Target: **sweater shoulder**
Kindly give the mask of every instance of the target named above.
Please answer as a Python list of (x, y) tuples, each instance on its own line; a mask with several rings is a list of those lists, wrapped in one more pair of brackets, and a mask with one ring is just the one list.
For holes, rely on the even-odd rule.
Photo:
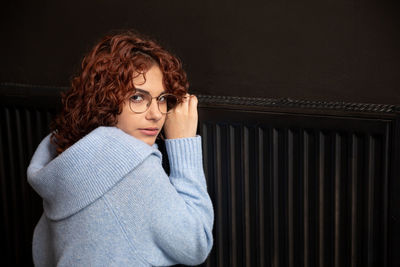
[[(99, 127), (73, 145), (54, 159), (42, 159), (46, 156), (51, 154), (44, 151), (52, 147), (45, 143), (41, 144), (33, 157), (30, 165), (28, 168), (28, 181), (35, 190), (44, 200), (44, 210), (47, 216), (54, 220), (60, 220), (74, 214), (93, 202), (115, 186), (125, 176), (139, 165), (148, 157), (152, 155), (161, 160), (161, 153), (156, 149), (114, 127)], [(42, 142), (49, 142), (48, 138)]]

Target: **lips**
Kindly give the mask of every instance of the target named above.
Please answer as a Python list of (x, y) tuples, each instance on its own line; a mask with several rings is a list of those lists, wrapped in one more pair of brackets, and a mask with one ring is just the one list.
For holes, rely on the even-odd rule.
[(158, 134), (159, 129), (154, 127), (155, 128), (151, 127), (148, 127), (150, 128), (140, 128), (139, 130), (142, 134), (150, 136), (154, 136)]

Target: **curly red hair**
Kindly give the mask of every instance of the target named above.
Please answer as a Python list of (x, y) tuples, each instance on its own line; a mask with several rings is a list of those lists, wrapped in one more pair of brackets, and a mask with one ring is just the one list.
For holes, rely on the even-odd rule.
[(187, 92), (188, 82), (180, 60), (152, 40), (132, 31), (122, 33), (105, 36), (83, 59), (80, 72), (72, 80), (71, 88), (67, 92), (62, 94), (62, 111), (54, 120), (51, 125), (52, 134), (51, 139), (57, 148), (57, 152), (61, 153), (80, 139), (99, 126), (113, 126), (117, 124), (117, 117), (122, 111), (122, 105), (134, 92), (133, 78), (139, 75), (143, 75), (153, 65), (158, 65), (163, 75), (163, 82), (167, 92), (175, 94), (180, 101)]

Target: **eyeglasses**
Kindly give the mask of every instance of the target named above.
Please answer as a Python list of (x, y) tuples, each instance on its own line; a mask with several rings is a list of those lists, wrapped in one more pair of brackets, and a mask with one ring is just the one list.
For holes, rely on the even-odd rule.
[(129, 105), (132, 112), (140, 114), (146, 112), (149, 108), (151, 104), (153, 99), (156, 99), (158, 106), (159, 111), (163, 114), (167, 114), (173, 109), (175, 108), (178, 102), (178, 98), (173, 94), (165, 93), (157, 97), (152, 97), (147, 91), (136, 89), (135, 93), (129, 100)]

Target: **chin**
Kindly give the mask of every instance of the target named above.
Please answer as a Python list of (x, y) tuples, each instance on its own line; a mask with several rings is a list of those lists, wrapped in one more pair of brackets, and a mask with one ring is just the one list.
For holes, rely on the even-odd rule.
[(145, 142), (146, 143), (150, 146), (153, 146), (155, 142), (147, 142), (149, 141)]
[(152, 137), (151, 139), (141, 140), (143, 141), (149, 145), (151, 146), (154, 145), (154, 144), (156, 140), (156, 138), (153, 139)]

